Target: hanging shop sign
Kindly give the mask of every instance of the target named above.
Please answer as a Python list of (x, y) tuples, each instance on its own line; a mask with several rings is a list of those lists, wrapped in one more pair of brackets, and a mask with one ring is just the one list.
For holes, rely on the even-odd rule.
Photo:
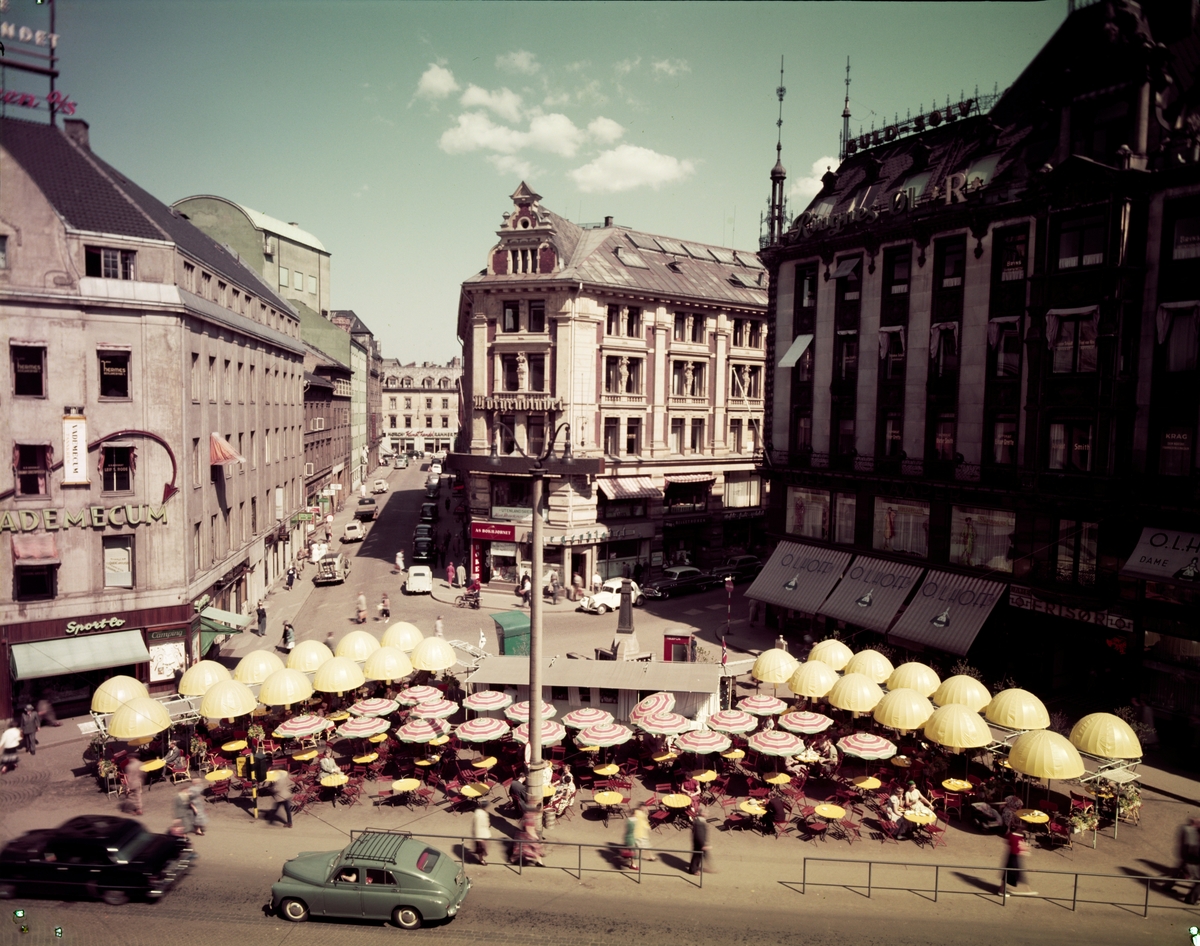
[(74, 526), (99, 529), (130, 526), (159, 522), (164, 525), (168, 523), (166, 506), (126, 504), (112, 507), (90, 506), (72, 512), (61, 508), (37, 509), (0, 510), (0, 532), (33, 532), (41, 528), (47, 531), (64, 530)]
[(515, 541), (516, 535), (516, 526), (509, 524), (499, 524), (483, 522), (471, 522), (471, 537), (475, 539), (486, 540)]
[(63, 115), (69, 116), (75, 113), (78, 104), (56, 90), (43, 97), (14, 90), (3, 90), (0, 94), (0, 99), (4, 104), (33, 109), (54, 107), (55, 111)]
[(83, 407), (64, 407), (63, 424), (63, 476), (62, 485), (89, 485), (87, 455), (87, 423)]

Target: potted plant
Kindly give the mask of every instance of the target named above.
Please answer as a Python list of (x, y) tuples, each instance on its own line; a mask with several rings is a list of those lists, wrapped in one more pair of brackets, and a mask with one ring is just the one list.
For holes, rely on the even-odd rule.
[(1076, 809), (1072, 810), (1067, 819), (1071, 827), (1071, 834), (1079, 834), (1086, 831), (1097, 831), (1099, 824), (1099, 817), (1093, 808), (1086, 810)]
[(111, 785), (118, 777), (119, 770), (116, 762), (110, 759), (101, 758), (97, 760), (97, 774), (99, 779), (103, 782), (105, 786)]
[(247, 737), (257, 745), (265, 738), (265, 732), (262, 724), (254, 723), (247, 728)]

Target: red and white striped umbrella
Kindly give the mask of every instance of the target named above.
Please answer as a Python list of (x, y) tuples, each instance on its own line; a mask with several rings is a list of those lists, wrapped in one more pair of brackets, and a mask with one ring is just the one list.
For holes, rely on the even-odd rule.
[(461, 740), (472, 742), (485, 742), (497, 740), (510, 733), (510, 728), (507, 723), (494, 717), (477, 717), (457, 726), (456, 733)]
[(837, 745), (845, 754), (869, 760), (881, 760), (890, 758), (896, 754), (897, 746), (888, 740), (873, 733), (859, 732), (842, 738), (838, 741)]
[[(530, 705), (528, 701), (521, 701), (510, 706), (504, 711), (507, 717), (515, 722), (523, 722), (528, 721), (530, 714)], [(547, 720), (556, 715), (557, 709), (552, 705), (543, 701), (541, 712), (541, 720)]]
[(428, 685), (406, 688), (398, 694), (399, 701), (406, 705), (414, 705), (419, 703), (442, 698), (444, 694), (436, 688)]
[(417, 743), (427, 743), (436, 738), (449, 733), (450, 725), (441, 719), (419, 719), (411, 719), (396, 731), (397, 738), (404, 742)]
[(658, 713), (664, 713), (673, 711), (675, 704), (675, 697), (672, 693), (660, 691), (644, 698), (634, 707), (629, 716), (631, 722), (635, 722), (641, 717)]
[(691, 722), (681, 715), (671, 712), (663, 712), (641, 716), (633, 721), (636, 726), (649, 733), (656, 735), (671, 735), (683, 732)]
[(758, 721), (754, 716), (740, 710), (722, 710), (709, 717), (707, 724), (709, 728), (720, 732), (737, 733), (747, 732), (756, 728)]
[(749, 746), (761, 754), (773, 756), (791, 756), (803, 751), (803, 743), (797, 736), (778, 730), (767, 730), (754, 733), (748, 739)]
[(731, 746), (731, 739), (726, 735), (705, 729), (686, 732), (679, 736), (675, 744), (678, 749), (699, 754), (705, 754), (715, 752), (723, 752)]
[(467, 696), (463, 702), (465, 708), (479, 712), (500, 711), (513, 703), (511, 696), (505, 692), (493, 690), (482, 690)]
[(632, 738), (633, 734), (631, 729), (623, 725), (612, 723), (606, 723), (589, 727), (580, 731), (577, 736), (577, 741), (580, 745), (604, 747), (610, 747), (624, 744)]
[[(541, 723), (542, 744), (552, 744), (560, 741), (566, 736), (566, 728), (559, 722), (545, 718)], [(520, 742), (528, 744), (530, 732), (528, 723), (523, 723), (514, 729), (513, 738)]]
[(443, 699), (437, 699), (417, 704), (412, 711), (413, 715), (423, 718), (432, 719), (443, 719), (452, 715), (459, 710), (459, 703)]
[(611, 713), (595, 708), (588, 707), (572, 711), (562, 718), (562, 723), (566, 726), (577, 729), (581, 729), (613, 722), (614, 717)]
[(340, 736), (346, 738), (364, 738), (386, 732), (391, 726), (390, 722), (382, 718), (362, 716), (350, 719), (342, 724), (338, 730)]
[(323, 717), (310, 714), (301, 714), (283, 722), (275, 730), (273, 735), (278, 738), (298, 738), (311, 736), (331, 728), (334, 724)]
[(389, 715), (397, 710), (400, 704), (395, 700), (380, 698), (373, 698), (356, 702), (349, 708), (349, 712), (358, 716), (369, 716), (376, 717)]
[(833, 723), (832, 719), (822, 714), (805, 711), (788, 713), (781, 716), (778, 721), (779, 725), (786, 730), (796, 733), (815, 734), (821, 732), (830, 727)]
[(743, 699), (737, 704), (737, 708), (757, 716), (765, 716), (783, 712), (788, 706), (783, 700), (763, 694), (757, 694)]

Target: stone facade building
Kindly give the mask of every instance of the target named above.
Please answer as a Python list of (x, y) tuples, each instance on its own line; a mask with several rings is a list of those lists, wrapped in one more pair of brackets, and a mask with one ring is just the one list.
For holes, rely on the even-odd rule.
[(381, 418), (383, 423), (384, 443), (393, 454), (412, 452), (449, 452), (456, 444), (459, 430), (462, 359), (455, 356), (445, 366), (430, 362), (402, 364), (396, 359), (383, 359), (381, 364), (382, 388)]
[(349, 367), (338, 362), (312, 345), (305, 344), (305, 422), (304, 447), (306, 498), (309, 511), (322, 518), (336, 509), (338, 501), (347, 497), (351, 488), (347, 464), (351, 443), (351, 372)]

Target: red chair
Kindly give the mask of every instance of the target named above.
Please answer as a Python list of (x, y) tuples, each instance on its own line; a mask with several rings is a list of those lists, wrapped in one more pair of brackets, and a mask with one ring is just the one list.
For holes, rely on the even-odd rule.
[(660, 827), (671, 819), (673, 812), (665, 808), (658, 808), (650, 813), (649, 818), (650, 828), (656, 828)]
[(844, 818), (834, 823), (834, 824), (839, 835), (852, 845), (855, 840), (861, 840), (861, 831), (860, 826), (849, 818)]
[(229, 780), (225, 780), (212, 783), (209, 788), (209, 793), (207, 799), (210, 803), (220, 798), (228, 799), (231, 784)]
[(809, 840), (814, 840), (818, 838), (824, 843), (828, 829), (828, 824), (823, 821), (802, 821), (799, 826)]
[(881, 837), (884, 843), (890, 843), (899, 844), (899, 839), (898, 834), (900, 827), (899, 822), (893, 822), (882, 816), (877, 819)]
[(932, 848), (936, 849), (938, 847), (947, 845), (946, 828), (938, 823), (936, 823), (925, 826)]
[(729, 812), (726, 816), (725, 820), (722, 826), (723, 830), (729, 831), (735, 828), (742, 828), (751, 820), (744, 815), (737, 812)]
[(1047, 824), (1047, 839), (1052, 846), (1065, 846), (1073, 851), (1073, 843), (1072, 830), (1070, 824), (1058, 817), (1054, 817)]
[(958, 793), (947, 793), (943, 799), (943, 809), (948, 823), (949, 816), (952, 812), (957, 813), (961, 823), (963, 817), (962, 810), (963, 796)]

